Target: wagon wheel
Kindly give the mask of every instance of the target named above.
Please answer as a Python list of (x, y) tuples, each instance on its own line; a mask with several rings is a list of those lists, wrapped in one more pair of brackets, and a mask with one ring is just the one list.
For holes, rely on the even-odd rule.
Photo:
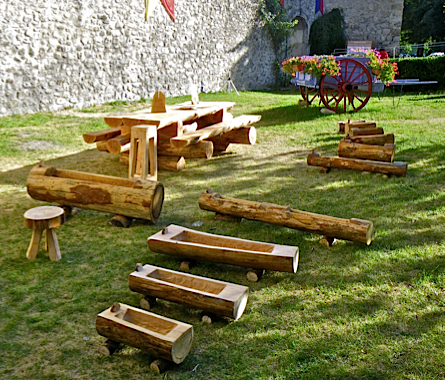
[(323, 103), (327, 108), (338, 113), (345, 112), (356, 112), (365, 106), (371, 96), (372, 88), (372, 81), (370, 73), (366, 66), (359, 62), (351, 59), (340, 59), (341, 70), (340, 74), (334, 77), (328, 76), (323, 76), (320, 83), (320, 96)]
[(303, 99), (304, 100), (308, 102), (308, 104), (311, 104), (314, 99), (318, 96), (319, 96), (319, 90), (316, 88), (311, 88), (304, 86), (300, 86), (300, 92)]

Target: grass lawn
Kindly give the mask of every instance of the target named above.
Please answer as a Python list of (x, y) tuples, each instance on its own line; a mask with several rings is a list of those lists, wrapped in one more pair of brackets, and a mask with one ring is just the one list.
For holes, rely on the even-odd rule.
[[(203, 101), (235, 101), (234, 115), (261, 114), (256, 146), (230, 145), (230, 154), (207, 159), (189, 159), (183, 172), (160, 172), (159, 179), (165, 186), (165, 199), (161, 216), (155, 226), (138, 220), (128, 229), (109, 226), (110, 214), (82, 210), (57, 229), (62, 255), (62, 261), (51, 262), (42, 246), (36, 260), (30, 262), (25, 256), (32, 232), (23, 225), (23, 214), (27, 209), (45, 204), (30, 198), (25, 188), (28, 171), (40, 161), (54, 167), (125, 177), (128, 169), (119, 163), (119, 157), (102, 152), (83, 142), (82, 133), (107, 128), (102, 117), (104, 113), (130, 111), (147, 107), (147, 103), (115, 103), (74, 112), (46, 113), (0, 118), (0, 227), (2, 231), (0, 257), (0, 379), (9, 379), (387, 379), (443, 379), (445, 372), (444, 354), (445, 346), (445, 95), (441, 93), (372, 97), (364, 109), (356, 114), (322, 115), (318, 104), (308, 108), (296, 105), (300, 97), (293, 93), (245, 92), (200, 95)], [(258, 241), (299, 246), (300, 260), (297, 274), (269, 272), (257, 283), (247, 282), (245, 268), (201, 262), (190, 273), (249, 286), (250, 293), (246, 311), (238, 321), (223, 320), (210, 324), (199, 321), (200, 311), (160, 299), (153, 312), (194, 325), (194, 339), (191, 352), (182, 364), (162, 375), (156, 375), (148, 368), (154, 357), (135, 348), (127, 347), (110, 357), (101, 355), (97, 348), (105, 339), (95, 332), (95, 316), (117, 301), (138, 307), (140, 296), (128, 289), (128, 276), (138, 262), (179, 270), (180, 259), (148, 251), (146, 239), (171, 223), (191, 228), (196, 220), (204, 223), (197, 230)], [(342, 218), (357, 218), (374, 221), (375, 236), (371, 246), (338, 239), (331, 248), (319, 243), (320, 235), (253, 221), (230, 222), (214, 220), (214, 214), (198, 208), (198, 196), (208, 188), (225, 196), (284, 205), (297, 209)], [(335, 155), (341, 135), (337, 134), (337, 121), (349, 119), (375, 120), (388, 133), (394, 133), (396, 142), (395, 160), (408, 162), (407, 177), (396, 177), (342, 170), (321, 174), (319, 168), (306, 166), (306, 156), (313, 150), (328, 155)], [(167, 99), (170, 104), (190, 99), (181, 97)]]

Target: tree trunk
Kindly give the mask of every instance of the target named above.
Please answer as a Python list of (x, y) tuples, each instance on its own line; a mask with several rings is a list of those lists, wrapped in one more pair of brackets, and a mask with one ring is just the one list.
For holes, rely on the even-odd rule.
[(372, 242), (373, 228), (373, 223), (369, 221), (357, 219), (343, 219), (296, 210), (289, 207), (266, 203), (261, 203), (226, 197), (207, 192), (202, 194), (199, 199), (199, 208), (206, 210), (241, 217), (252, 220), (259, 221), (310, 232), (341, 239), (360, 242), (368, 245)]
[(381, 173), (390, 175), (405, 176), (407, 171), (407, 163), (403, 162), (395, 162), (391, 163), (375, 161), (348, 158), (334, 157), (324, 157), (317, 154), (310, 154), (307, 158), (307, 165), (319, 166), (327, 168), (348, 169), (352, 170), (367, 171), (377, 173)]
[(96, 319), (96, 329), (98, 334), (115, 341), (140, 349), (156, 356), (173, 362), (179, 364), (185, 359), (190, 350), (193, 337), (193, 326), (139, 309), (123, 304), (115, 303), (112, 307), (99, 314)]
[(164, 198), (164, 186), (160, 182), (137, 179), (129, 179), (68, 170), (61, 170), (45, 166), (37, 165), (30, 171), (27, 182), (28, 193), (34, 199), (87, 209), (111, 213), (156, 222), (161, 212)]
[(191, 274), (178, 272), (150, 265), (145, 265), (129, 275), (129, 287), (132, 291), (153, 297), (167, 300), (198, 308), (202, 310), (236, 319), (240, 318), (244, 311), (247, 303), (248, 293), (248, 288), (244, 286), (197, 276)]
[(355, 143), (343, 140), (339, 142), (338, 149), (338, 156), (341, 157), (353, 158), (369, 160), (388, 162), (392, 162), (394, 158), (395, 150), (394, 144), (385, 144), (384, 146), (363, 144)]

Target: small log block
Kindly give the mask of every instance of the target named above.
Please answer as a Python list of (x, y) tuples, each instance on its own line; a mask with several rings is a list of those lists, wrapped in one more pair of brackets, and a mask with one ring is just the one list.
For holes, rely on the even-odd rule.
[(160, 374), (164, 373), (166, 371), (170, 368), (171, 364), (171, 362), (161, 359), (155, 359), (150, 365), (150, 369), (154, 371), (155, 373)]
[(246, 276), (247, 280), (251, 281), (252, 282), (257, 282), (261, 279), (265, 272), (263, 269), (250, 269), (247, 274)]
[(331, 247), (334, 243), (336, 239), (331, 237), (325, 236), (321, 239), (320, 239), (319, 243), (326, 246)]
[(156, 297), (146, 296), (140, 300), (140, 307), (145, 310), (150, 310), (155, 306), (157, 301)]
[(99, 352), (107, 356), (110, 356), (121, 349), (122, 349), (123, 345), (119, 342), (114, 341), (110, 339), (107, 339), (104, 343), (104, 344), (99, 347)]
[(118, 135), (120, 135), (121, 132), (120, 127), (113, 127), (115, 128), (111, 128), (99, 131), (93, 132), (91, 132), (83, 134), (83, 138), (86, 143), (92, 143), (101, 141), (105, 141)]
[(192, 269), (196, 264), (196, 261), (192, 260), (182, 260), (179, 266), (179, 269), (182, 271), (188, 271)]
[(185, 161), (184, 157), (174, 156), (162, 156), (158, 155), (157, 157), (158, 167), (159, 170), (172, 171), (180, 171), (184, 169), (186, 165), (186, 161)]
[[(220, 195), (206, 192), (208, 193), (202, 193), (199, 199), (199, 207), (204, 210), (223, 213), (254, 220), (324, 235), (332, 237), (364, 243), (368, 245), (371, 244), (374, 226), (372, 222), (358, 219), (344, 219), (297, 210), (289, 207), (266, 203), (255, 202), (239, 199), (224, 197)], [(270, 269), (266, 266), (255, 267), (261, 269)]]
[(372, 145), (378, 145), (382, 146), (386, 144), (394, 144), (395, 139), (394, 138), (394, 134), (385, 134), (381, 135), (366, 135), (349, 137), (345, 138), (345, 141), (349, 141), (355, 143), (365, 144)]
[(182, 147), (199, 142), (203, 140), (209, 139), (213, 137), (219, 136), (232, 130), (244, 127), (257, 122), (261, 119), (261, 115), (242, 115), (228, 122), (222, 122), (203, 128), (197, 130), (197, 131), (189, 133), (185, 133), (179, 136), (174, 137), (170, 140), (172, 145), (178, 147)]
[(115, 341), (140, 349), (156, 356), (178, 364), (184, 361), (190, 350), (193, 337), (193, 326), (146, 311), (123, 304), (118, 304), (118, 308), (115, 305), (99, 314), (96, 319), (96, 329), (98, 334)]
[(105, 212), (140, 219), (148, 220), (155, 223), (159, 217), (161, 212), (164, 198), (164, 186), (161, 182), (136, 179), (122, 178), (69, 170), (62, 170), (45, 166), (37, 165), (30, 171), (27, 181), (28, 194), (34, 199), (49, 202), (53, 202), (63, 205)]
[(361, 121), (348, 121), (345, 125), (345, 134), (348, 135), (350, 134), (350, 130), (353, 128), (377, 128), (376, 122), (363, 120)]
[(128, 228), (132, 224), (133, 218), (124, 216), (122, 215), (115, 215), (110, 219), (109, 224), (117, 227)]
[(340, 140), (338, 147), (338, 156), (341, 157), (354, 158), (386, 162), (392, 162), (394, 158), (395, 150), (395, 144), (385, 144), (384, 146), (376, 145), (361, 144), (357, 143), (350, 142), (346, 140)]
[(131, 134), (125, 134), (123, 135), (119, 135), (115, 137), (108, 140), (107, 143), (107, 151), (114, 155), (120, 154), (120, 153), (129, 151), (130, 149)]
[(149, 296), (163, 299), (198, 308), (202, 310), (236, 319), (240, 318), (244, 311), (247, 303), (248, 293), (248, 287), (210, 279), (186, 273), (178, 272), (171, 270), (150, 265), (144, 265), (143, 268), (131, 273), (128, 281), (130, 290)]
[(217, 146), (221, 146), (227, 144), (227, 145), (231, 143), (253, 145), (256, 143), (256, 136), (257, 138), (256, 128), (252, 126), (248, 127), (244, 127), (230, 131), (221, 135), (221, 136), (211, 138), (210, 140)]
[(253, 241), (223, 236), (201, 232), (175, 225), (170, 225), (168, 228), (149, 237), (147, 241), (149, 249), (152, 251), (171, 255), (189, 259), (221, 263), (245, 267), (295, 273), (298, 266), (298, 247), (287, 246)]
[(344, 169), (373, 172), (374, 173), (381, 173), (389, 175), (405, 176), (407, 171), (407, 163), (397, 161), (392, 163), (376, 161), (355, 159), (351, 158), (331, 157), (325, 157), (315, 153), (308, 155), (307, 160), (308, 165), (325, 167), (329, 168)]
[(349, 131), (349, 136), (354, 137), (354, 136), (369, 135), (380, 135), (384, 134), (383, 128), (379, 127), (375, 128), (351, 128)]
[(202, 322), (210, 324), (219, 319), (217, 314), (212, 313), (208, 312), (202, 312), (201, 314), (201, 318), (200, 318)]

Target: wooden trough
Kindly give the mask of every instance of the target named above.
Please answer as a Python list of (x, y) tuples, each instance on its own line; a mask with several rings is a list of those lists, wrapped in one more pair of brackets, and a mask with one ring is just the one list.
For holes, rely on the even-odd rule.
[(150, 265), (144, 265), (138, 264), (136, 271), (132, 272), (129, 277), (129, 288), (133, 291), (151, 297), (159, 298), (198, 308), (208, 312), (236, 319), (240, 318), (244, 311), (247, 303), (248, 295), (248, 287), (189, 274), (175, 271)]
[(170, 225), (159, 232), (148, 238), (147, 242), (150, 250), (154, 252), (162, 253), (190, 259), (221, 263), (251, 268), (288, 272), (295, 273), (298, 266), (299, 251), (297, 247), (265, 243), (218, 235), (201, 232), (175, 225)]
[[(111, 342), (116, 342), (138, 348), (151, 354), (174, 363), (179, 364), (184, 361), (190, 351), (193, 337), (193, 326), (124, 304), (115, 302), (113, 306), (99, 314), (96, 319), (96, 329), (99, 334), (111, 340), (107, 345), (117, 347)], [(110, 350), (107, 354), (113, 354)]]
[(256, 202), (226, 197), (207, 191), (206, 193), (202, 193), (199, 199), (199, 208), (209, 211), (213, 211), (219, 214), (228, 215), (287, 227), (319, 234), (329, 237), (342, 239), (360, 242), (368, 245), (372, 243), (373, 229), (373, 222), (359, 219), (344, 219), (302, 211), (283, 206), (267, 203)]
[(28, 194), (34, 199), (49, 202), (53, 202), (61, 205), (81, 208), (110, 213), (131, 218), (143, 219), (155, 223), (159, 217), (162, 209), (164, 197), (164, 186), (160, 182), (137, 179), (131, 179), (108, 176), (69, 170), (63, 170), (37, 164), (30, 172), (27, 181)]

